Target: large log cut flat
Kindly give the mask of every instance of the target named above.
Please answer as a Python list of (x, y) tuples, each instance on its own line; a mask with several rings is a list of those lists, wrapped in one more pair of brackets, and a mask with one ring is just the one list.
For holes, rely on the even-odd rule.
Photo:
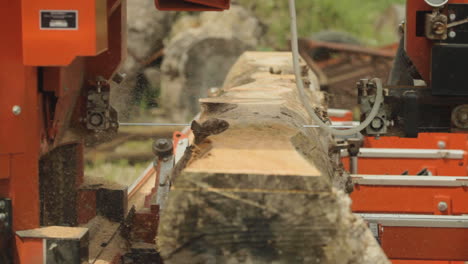
[[(311, 122), (298, 102), (295, 86), (290, 53), (268, 53), (246, 52), (232, 68), (224, 86), (224, 92), (221, 96), (202, 100), (202, 113), (199, 123), (192, 126), (194, 133), (191, 146), (174, 170), (172, 188), (166, 205), (162, 213), (157, 241), (158, 248), (166, 263), (389, 263), (363, 221), (351, 213), (349, 208), (350, 202), (344, 191), (347, 179), (341, 172), (330, 153), (332, 137), (320, 130), (302, 128)], [(311, 101), (321, 107), (321, 92), (310, 90)], [(316, 82), (307, 82), (312, 89)]]

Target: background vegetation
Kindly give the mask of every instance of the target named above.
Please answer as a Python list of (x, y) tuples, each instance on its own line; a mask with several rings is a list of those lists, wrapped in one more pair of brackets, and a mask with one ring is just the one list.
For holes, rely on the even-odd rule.
[[(335, 30), (348, 32), (358, 38), (364, 43), (371, 45), (376, 45), (387, 44), (394, 41), (384, 34), (376, 34), (375, 23), (385, 10), (394, 4), (404, 4), (406, 0), (296, 0), (298, 19), (298, 28), (300, 36), (305, 37), (310, 37), (313, 33), (325, 30)], [(248, 8), (258, 16), (268, 28), (266, 39), (262, 46), (267, 49), (283, 49), (287, 47), (287, 41), (289, 38), (289, 25), (288, 0), (237, 0), (238, 3)]]

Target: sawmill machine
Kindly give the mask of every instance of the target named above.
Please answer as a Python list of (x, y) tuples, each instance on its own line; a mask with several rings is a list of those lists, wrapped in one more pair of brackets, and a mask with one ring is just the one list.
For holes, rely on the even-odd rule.
[[(403, 35), (392, 72), (387, 85), (384, 85), (384, 105), (380, 110), (378, 114), (364, 132), (369, 135), (391, 135), (405, 137), (417, 137), (419, 133), (428, 132), (466, 132), (468, 128), (468, 80), (466, 76), (466, 60), (468, 56), (468, 1), (458, 0), (427, 0), (423, 1), (407, 0), (406, 20), (400, 25)], [(358, 82), (361, 109), (364, 114), (368, 113), (374, 97), (365, 82)]]
[[(118, 127), (117, 114), (109, 103), (111, 80), (119, 84), (123, 77), (116, 72), (126, 55), (126, 0), (86, 0), (74, 1), (52, 0), (20, 0), (16, 1), (3, 1), (0, 10), (2, 40), (0, 46), (0, 250), (0, 263), (56, 263), (50, 252), (66, 252), (61, 263), (81, 263), (89, 245), (86, 230), (75, 227), (89, 220), (78, 189), (83, 182), (83, 145), (85, 138), (116, 131)], [(155, 3), (162, 10), (174, 9), (181, 11), (223, 10), (229, 8), (229, 1), (205, 0), (182, 1), (162, 0)], [(105, 204), (116, 200), (105, 190), (100, 190), (88, 204), (102, 212)], [(57, 230), (47, 229), (48, 226), (63, 226)], [(120, 207), (118, 201), (108, 207)]]
[[(87, 223), (91, 217), (89, 211), (97, 211), (119, 222), (124, 212), (123, 194), (109, 190), (78, 190), (83, 182), (83, 151), (84, 141), (106, 133), (114, 133), (119, 127), (116, 111), (109, 105), (110, 87), (122, 83), (122, 75), (116, 72), (126, 55), (126, 5), (132, 3), (125, 0), (88, 0), (74, 1), (52, 0), (19, 0), (2, 2), (0, 13), (2, 39), (0, 48), (0, 263), (55, 263), (56, 252), (65, 252), (63, 263), (82, 263), (86, 261), (88, 249), (93, 243), (89, 241), (87, 229), (76, 227)], [(411, 74), (411, 80), (424, 80), (424, 86), (413, 86), (417, 82), (401, 83), (401, 77), (384, 90), (384, 104), (365, 132), (372, 135), (392, 134), (414, 136), (419, 132), (465, 131), (468, 127), (468, 90), (464, 87), (468, 84), (464, 74), (464, 59), (468, 51), (468, 0), (408, 0), (404, 47), (401, 52), (403, 62), (398, 69)], [(156, 0), (156, 6), (161, 10), (192, 11), (221, 11), (229, 8), (229, 0)], [(375, 99), (376, 83), (371, 82), (359, 84), (364, 117)]]

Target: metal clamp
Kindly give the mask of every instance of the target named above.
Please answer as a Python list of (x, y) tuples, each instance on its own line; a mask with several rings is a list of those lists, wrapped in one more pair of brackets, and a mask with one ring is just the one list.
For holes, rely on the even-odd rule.
[(11, 231), (12, 219), (12, 214), (11, 201), (10, 199), (0, 198), (0, 233), (2, 233)]

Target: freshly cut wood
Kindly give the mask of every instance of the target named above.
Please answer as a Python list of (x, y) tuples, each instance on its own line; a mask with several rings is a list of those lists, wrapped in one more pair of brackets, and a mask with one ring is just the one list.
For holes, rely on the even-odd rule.
[[(344, 191), (349, 183), (348, 176), (339, 169), (333, 149), (333, 137), (319, 129), (307, 129), (303, 126), (311, 123), (297, 97), (290, 53), (269, 53), (247, 52), (235, 64), (227, 77), (221, 97), (202, 99), (202, 112), (199, 122), (192, 124), (192, 143), (173, 172), (171, 192), (162, 212), (157, 240), (158, 249), (166, 263), (389, 263), (362, 219), (352, 214), (350, 210), (350, 200)], [(312, 74), (303, 67), (304, 78), (310, 88), (310, 101), (321, 109), (323, 100)]]

